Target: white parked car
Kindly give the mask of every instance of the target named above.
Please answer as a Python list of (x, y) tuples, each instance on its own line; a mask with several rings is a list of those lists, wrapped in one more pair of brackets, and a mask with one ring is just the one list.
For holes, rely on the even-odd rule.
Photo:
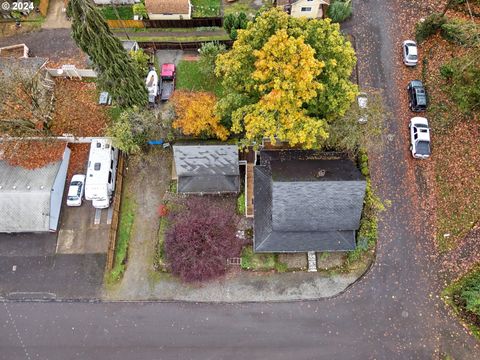
[(427, 119), (422, 117), (415, 117), (410, 120), (409, 126), (410, 130), (410, 143), (411, 141), (410, 149), (414, 158), (422, 159), (426, 159), (430, 157), (431, 153), (430, 142), (430, 132)]
[(366, 93), (362, 92), (360, 92), (357, 96), (357, 101), (360, 112), (360, 116), (358, 120), (358, 123), (363, 124), (367, 122), (368, 118), (368, 114), (365, 114), (367, 108), (368, 102), (368, 98)]
[(77, 174), (72, 177), (69, 188), (67, 198), (67, 206), (81, 206), (84, 192), (85, 179), (85, 175)]
[(403, 61), (406, 66), (416, 66), (418, 62), (418, 51), (416, 42), (411, 40), (407, 40), (403, 42)]

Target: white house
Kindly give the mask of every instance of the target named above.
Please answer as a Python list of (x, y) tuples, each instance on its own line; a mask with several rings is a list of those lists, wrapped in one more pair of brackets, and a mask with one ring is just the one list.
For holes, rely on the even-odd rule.
[(190, 0), (145, 0), (145, 6), (147, 10), (148, 14), (150, 20), (160, 20), (191, 19), (192, 10), (192, 6)]
[(330, 0), (276, 0), (276, 6), (281, 8), (293, 17), (321, 18), (323, 18), (325, 14), (326, 7), (330, 4)]

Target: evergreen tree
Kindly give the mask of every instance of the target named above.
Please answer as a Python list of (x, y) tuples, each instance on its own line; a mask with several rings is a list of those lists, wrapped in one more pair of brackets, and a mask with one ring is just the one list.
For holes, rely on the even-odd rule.
[(143, 80), (120, 42), (111, 32), (103, 17), (99, 11), (90, 0), (70, 0), (68, 4), (67, 12), (72, 21), (72, 37), (80, 48), (87, 54), (93, 62), (99, 74), (98, 82), (100, 86), (108, 91), (121, 107), (141, 106), (147, 104), (147, 91)]

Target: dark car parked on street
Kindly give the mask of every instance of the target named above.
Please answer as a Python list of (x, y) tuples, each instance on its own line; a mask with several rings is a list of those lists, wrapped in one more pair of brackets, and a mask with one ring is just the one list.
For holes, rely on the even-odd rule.
[(427, 95), (424, 87), (421, 81), (417, 80), (412, 80), (408, 85), (407, 89), (409, 98), (409, 106), (410, 110), (414, 112), (418, 112), (425, 111), (427, 107)]

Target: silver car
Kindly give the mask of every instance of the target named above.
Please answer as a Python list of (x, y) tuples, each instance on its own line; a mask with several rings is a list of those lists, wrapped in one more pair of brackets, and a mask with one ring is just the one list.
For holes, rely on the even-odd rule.
[(403, 61), (406, 66), (416, 66), (418, 62), (418, 51), (416, 42), (412, 40), (407, 40), (403, 42)]

